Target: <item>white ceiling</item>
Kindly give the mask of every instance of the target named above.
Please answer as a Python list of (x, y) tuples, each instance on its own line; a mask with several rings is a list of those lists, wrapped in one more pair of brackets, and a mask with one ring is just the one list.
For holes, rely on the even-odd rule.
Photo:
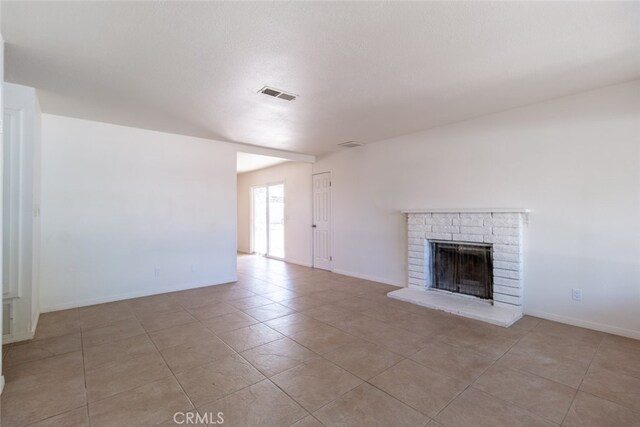
[[(384, 2), (311, 3), (307, 2), (167, 2), (2, 2), (2, 33), (6, 41), (6, 80), (40, 88), (40, 101), (45, 112), (189, 135), (245, 143), (318, 155), (338, 148), (336, 144), (351, 140), (369, 142), (640, 77), (640, 2)], [(265, 84), (300, 95), (298, 101), (288, 102), (255, 93)]]
[(241, 152), (238, 152), (237, 157), (237, 172), (242, 173), (256, 170), (272, 166), (289, 161), (288, 159)]

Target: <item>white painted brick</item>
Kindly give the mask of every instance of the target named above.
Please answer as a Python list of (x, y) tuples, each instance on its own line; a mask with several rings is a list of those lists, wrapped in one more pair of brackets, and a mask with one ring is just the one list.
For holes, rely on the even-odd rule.
[(521, 219), (497, 218), (484, 219), (484, 225), (492, 226), (505, 227), (519, 227), (521, 224)]
[(483, 226), (484, 222), (484, 218), (482, 217), (464, 217), (460, 216), (462, 217), (456, 219), (452, 219), (452, 225), (474, 226)]
[(494, 247), (493, 257), (494, 263), (498, 261), (519, 262), (520, 258), (519, 254), (515, 253), (497, 252)]
[(493, 263), (493, 267), (499, 269), (510, 270), (519, 271), (520, 269), (520, 264), (517, 262), (500, 261), (494, 260)]
[(408, 252), (409, 258), (417, 259), (422, 260), (424, 259), (424, 251), (422, 250), (420, 251), (410, 251)]
[(420, 232), (431, 231), (431, 225), (417, 224), (409, 224), (408, 227), (408, 231), (411, 232)]
[(484, 234), (484, 242), (498, 244), (515, 245), (519, 245), (519, 238), (515, 236), (504, 236), (494, 235)]
[(467, 242), (482, 243), (483, 241), (483, 235), (465, 234), (454, 234), (453, 233), (452, 238), (454, 241)]
[(425, 282), (423, 279), (413, 278), (409, 278), (408, 283), (412, 285), (425, 286)]
[(438, 233), (428, 232), (430, 233), (425, 233), (425, 237), (428, 239), (441, 240), (452, 240), (452, 234), (450, 233)]
[(461, 226), (460, 229), (460, 233), (465, 234), (484, 234), (485, 228), (481, 226)]
[(423, 245), (424, 241), (424, 238), (409, 238), (408, 240), (408, 244), (411, 245)]
[(515, 254), (520, 254), (520, 249), (521, 249), (519, 245), (512, 245), (498, 244), (494, 244), (493, 246), (494, 252), (501, 252)]
[(425, 224), (425, 215), (423, 214), (409, 214), (408, 220), (408, 224)]
[(495, 219), (514, 219), (519, 220), (523, 217), (521, 213), (513, 213), (509, 212), (505, 213), (495, 212), (493, 213), (492, 214), (492, 218)]
[(517, 296), (506, 295), (497, 293), (493, 293), (493, 300), (496, 301), (500, 302), (514, 305), (518, 305), (518, 306), (522, 304), (521, 297)]
[(520, 279), (520, 273), (519, 271), (507, 270), (498, 268), (494, 268), (493, 271), (493, 276), (495, 277), (499, 277), (513, 279)]
[(418, 265), (423, 266), (424, 264), (424, 259), (422, 258), (410, 258), (412, 257), (408, 258), (408, 264), (411, 265)]
[(417, 238), (424, 239), (424, 231), (409, 231), (408, 234), (408, 238)]
[(506, 286), (513, 287), (520, 287), (520, 281), (516, 279), (512, 279), (500, 277), (494, 277), (493, 280), (494, 285)]
[(496, 307), (506, 308), (511, 310), (515, 310), (521, 312), (522, 312), (522, 306), (520, 305), (515, 305), (507, 303), (499, 302), (494, 299), (493, 305)]
[(494, 285), (493, 290), (495, 293), (499, 293), (505, 295), (516, 296), (521, 297), (522, 295), (522, 289), (520, 288), (508, 287), (498, 285)]
[(520, 236), (520, 229), (518, 228), (506, 227), (495, 227), (494, 225), (493, 229), (493, 233), (491, 233), (495, 235), (516, 236)]
[(426, 278), (425, 273), (421, 272), (409, 271), (409, 276), (410, 278), (423, 279), (423, 280)]
[(417, 265), (409, 264), (408, 266), (408, 270), (410, 271), (414, 271), (424, 273), (424, 265)]
[(459, 226), (449, 225), (433, 225), (431, 231), (435, 233), (456, 233), (460, 232), (460, 228)]
[(451, 219), (460, 217), (460, 214), (458, 213), (432, 213), (432, 218), (449, 218)]
[(422, 251), (424, 250), (422, 245), (410, 245), (412, 244), (408, 245), (408, 249), (410, 252), (413, 251)]
[(451, 225), (452, 222), (452, 218), (448, 217), (433, 217), (433, 216), (430, 218), (425, 218), (425, 224), (430, 225)]
[(488, 212), (469, 212), (465, 213), (460, 213), (460, 218), (478, 218), (487, 219), (492, 218), (492, 214)]

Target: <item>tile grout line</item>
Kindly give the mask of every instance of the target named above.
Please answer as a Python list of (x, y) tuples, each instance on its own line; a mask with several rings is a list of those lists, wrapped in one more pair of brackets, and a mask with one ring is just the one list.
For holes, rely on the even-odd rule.
[[(463, 393), (468, 389), (471, 388), (484, 373), (499, 362), (506, 354), (532, 331), (535, 327), (525, 332), (498, 358), (493, 361), (487, 368), (483, 370), (481, 374), (477, 377), (460, 392), (443, 408), (432, 418), (427, 415), (427, 418), (435, 420), (435, 418)], [(423, 415), (426, 415), (406, 403), (401, 401), (395, 397), (377, 387), (369, 382), (371, 380), (367, 380), (366, 383), (372, 386), (386, 394), (396, 400), (410, 407)], [(540, 417), (536, 414), (533, 413), (529, 410), (511, 402), (506, 401), (505, 400), (497, 398), (504, 402), (515, 406), (529, 413), (537, 418), (544, 419), (544, 417)], [(411, 360), (409, 356), (400, 355), (404, 358), (382, 372), (375, 375), (377, 376), (385, 372), (390, 369), (394, 366), (408, 359)], [(329, 324), (329, 325), (342, 331), (358, 338), (363, 339), (369, 342), (366, 338), (364, 338), (357, 336), (334, 325)], [(344, 393), (344, 394), (337, 397), (320, 408), (318, 410), (328, 405), (334, 401), (338, 399), (348, 392)], [(354, 310), (359, 314), (363, 315), (367, 317), (372, 317), (362, 313), (362, 312), (368, 310), (366, 309), (364, 310)], [(457, 346), (453, 345), (466, 351), (470, 351), (462, 347)], [(528, 374), (533, 375), (539, 377), (538, 375), (532, 373), (526, 372)], [(441, 373), (447, 377), (457, 379), (448, 375)], [(440, 371), (435, 371), (428, 367), (424, 367), (431, 370), (437, 373)], [(319, 355), (323, 358), (327, 360), (323, 355)], [(406, 330), (402, 328), (398, 328), (404, 331)], [(488, 358), (481, 354), (478, 355)], [(496, 397), (490, 394), (489, 395), (495, 398)], [(436, 341), (441, 342), (440, 340), (436, 339)], [(347, 371), (353, 375), (355, 375), (351, 372)], [(411, 331), (407, 331), (407, 332), (414, 333)], [(419, 364), (423, 367), (425, 365)], [(380, 321), (374, 318), (372, 319)], [(379, 345), (375, 343), (371, 344)], [(415, 360), (414, 363), (418, 363)], [(416, 353), (420, 351), (419, 349)], [(472, 352), (476, 354), (478, 353)], [(354, 389), (348, 390), (350, 391)], [(447, 344), (449, 343), (444, 343)], [(448, 344), (451, 345), (453, 344)], [(545, 377), (540, 377), (543, 378)], [(485, 393), (487, 392), (482, 392)]]
[[(54, 414), (38, 420), (28, 424), (27, 426), (33, 425), (56, 417), (76, 410), (81, 408), (85, 408), (87, 413), (87, 419), (88, 417), (88, 399), (86, 383), (86, 374), (84, 366), (84, 349), (82, 345), (82, 334), (80, 329), (80, 332), (73, 332), (66, 334), (50, 337), (51, 338), (59, 338), (68, 335), (72, 335), (78, 333), (80, 334), (81, 353), (82, 357), (83, 369), (83, 378), (85, 394), (86, 404), (67, 410), (63, 412)], [(17, 366), (21, 364), (32, 362), (38, 362), (43, 360), (76, 352), (77, 350), (73, 350), (67, 352), (53, 355), (49, 356), (39, 359), (18, 363), (12, 366)], [(39, 340), (35, 340), (19, 345), (29, 344), (33, 342), (42, 341), (49, 338)], [(72, 310), (78, 310), (76, 307)]]
[[(465, 389), (459, 393), (446, 405), (439, 411), (433, 419), (435, 420), (440, 414), (444, 411), (456, 400), (465, 392), (475, 384), (480, 377), (486, 373), (489, 369), (495, 365), (515, 346), (527, 335), (532, 331), (530, 330), (526, 332), (511, 345), (501, 356), (492, 363), (479, 375), (465, 387)], [(499, 399), (505, 402), (507, 402), (502, 399)], [(525, 410), (529, 413), (531, 411)], [(510, 402), (506, 403), (514, 404)], [(491, 395), (492, 396), (495, 398), (495, 396)], [(518, 405), (514, 405), (518, 407)]]
[[(586, 371), (577, 388), (570, 405), (565, 414), (562, 421), (561, 426), (566, 419), (573, 405), (578, 394), (581, 390), (580, 389), (587, 375), (588, 375), (594, 360), (604, 341), (606, 336), (603, 336), (596, 350), (592, 356)], [(616, 404), (620, 406), (627, 407), (614, 402), (613, 402), (608, 399), (602, 398), (591, 393), (586, 392), (582, 391), (583, 392), (612, 403)], [(640, 413), (640, 411), (631, 410), (632, 412), (636, 412)]]
[(89, 427), (91, 427), (91, 419), (89, 411), (89, 399), (87, 383), (86, 369), (84, 349), (84, 332), (81, 325), (80, 318), (80, 313), (78, 309), (78, 318), (80, 333), (80, 340), (82, 355), (83, 373), (85, 388), (86, 409), (87, 415), (87, 422)]
[[(259, 381), (246, 386), (232, 392), (219, 397), (219, 398), (215, 399), (210, 402), (205, 403), (199, 406), (204, 406), (212, 404), (218, 401), (248, 388), (252, 387), (252, 386), (261, 382), (267, 380), (276, 387), (280, 389), (270, 378), (265, 375), (255, 366), (249, 361), (242, 356), (241, 352), (235, 351), (237, 350), (233, 348), (218, 336), (215, 332), (210, 330), (207, 326), (203, 324), (203, 321), (199, 319), (194, 317), (197, 321), (193, 323), (199, 323), (209, 331), (217, 338), (221, 340), (225, 345), (233, 350), (235, 355), (237, 355), (240, 357), (247, 363), (259, 372), (264, 378)], [(195, 411), (199, 413), (200, 409), (196, 406), (184, 389), (182, 385), (178, 379), (175, 373), (171, 367), (167, 364), (175, 379), (178, 383), (183, 392), (193, 406)], [(294, 399), (292, 397), (285, 393), (286, 395), (299, 405), (307, 414), (307, 415), (311, 415), (307, 410)], [(191, 369), (196, 369), (199, 367), (204, 366), (210, 363), (215, 363), (215, 361), (207, 362)], [(186, 311), (188, 312), (188, 309), (178, 302), (177, 304)], [(150, 336), (149, 338), (153, 343), (159, 353), (162, 354), (155, 344)], [(247, 351), (260, 346), (255, 346), (242, 351)], [(242, 313), (249, 316), (248, 314), (239, 309), (238, 310)], [(257, 321), (259, 322), (255, 324), (264, 324), (264, 322)], [(262, 344), (260, 345), (265, 345), (274, 341), (270, 341), (270, 342)], [(245, 327), (241, 327), (234, 330), (242, 329)], [(296, 420), (293, 424), (294, 424), (300, 420)], [(220, 316), (215, 316), (211, 319), (218, 317)], [(302, 419), (306, 417), (306, 416), (299, 418)], [(282, 334), (284, 338), (287, 337)], [(230, 331), (224, 331), (227, 332), (232, 332)], [(209, 318), (205, 320), (210, 320)], [(248, 326), (253, 326), (252, 324)], [(164, 355), (163, 358), (164, 361)]]
[[(163, 359), (165, 363), (172, 375), (174, 379), (179, 386), (185, 396), (192, 406), (196, 413), (201, 415), (198, 408), (187, 393), (182, 384), (177, 377), (176, 373), (174, 371), (167, 362), (164, 356), (157, 346), (149, 334), (148, 338), (153, 344), (156, 349)], [(198, 323), (206, 329), (209, 330), (202, 322), (201, 320), (193, 316), (197, 321), (193, 323)], [(230, 347), (227, 343), (223, 341), (235, 354), (240, 354), (236, 350)], [(184, 310), (188, 312), (188, 311), (183, 305), (178, 302), (175, 303)], [(206, 363), (193, 368), (191, 369), (196, 369), (209, 363), (209, 362)], [(216, 334), (211, 331), (211, 332), (216, 338), (220, 339)], [(212, 364), (215, 360), (211, 362)]]
[(576, 391), (573, 395), (573, 399), (571, 399), (571, 402), (560, 423), (561, 426), (564, 422), (569, 414), (578, 394), (580, 392), (580, 388), (591, 367), (591, 365), (596, 357), (596, 355), (600, 349), (600, 347), (604, 341), (604, 337), (603, 336), (598, 344), (598, 348), (594, 351), (586, 371), (585, 372), (580, 381), (580, 383), (576, 389)]
[[(539, 374), (532, 372), (516, 367), (508, 367), (507, 369), (513, 370), (524, 374), (531, 375), (544, 380), (549, 381), (562, 386), (571, 388), (576, 390), (576, 387), (566, 384), (550, 378), (545, 377)], [(508, 352), (531, 332), (534, 331), (527, 331), (522, 337), (501, 356), (493, 363), (496, 363), (505, 356), (506, 356)], [(596, 354), (597, 350), (593, 353)]]
[[(266, 322), (278, 319), (289, 316), (293, 314), (299, 314), (313, 319), (309, 316), (305, 315), (299, 311), (296, 311), (296, 313), (293, 313), (266, 320), (260, 323), (270, 328), (283, 335), (283, 338), (278, 338), (281, 339), (286, 338), (294, 342), (304, 348), (315, 354), (329, 363), (346, 372), (353, 376), (362, 382), (356, 386), (335, 397), (335, 398), (326, 403), (319, 408), (312, 412), (310, 412), (299, 403), (296, 399), (291, 396), (283, 389), (271, 379), (271, 377), (265, 377), (280, 390), (286, 395), (299, 405), (311, 416), (315, 419), (317, 419), (313, 414), (322, 408), (330, 404), (339, 399), (361, 385), (369, 382), (366, 380), (364, 380), (348, 370), (338, 365), (334, 362), (326, 358), (323, 354), (326, 354), (344, 347), (350, 344), (349, 343), (341, 345), (337, 347), (322, 354), (315, 351), (301, 343), (297, 341), (292, 337), (282, 333), (276, 329), (270, 327)], [(361, 339), (379, 347), (384, 348), (384, 347), (355, 335), (349, 332), (340, 329), (334, 326), (324, 322), (314, 319), (324, 325), (331, 327), (341, 332), (351, 336), (357, 339)], [(287, 369), (272, 376), (275, 376), (296, 368), (306, 363), (307, 362), (302, 362), (302, 363)], [(278, 340), (275, 340), (268, 343), (262, 344), (243, 351), (248, 351), (255, 348), (268, 344)], [(407, 358), (405, 356), (399, 355), (403, 357), (402, 359), (390, 367), (389, 369)], [(389, 396), (396, 400), (402, 403), (407, 406), (411, 407), (410, 406), (394, 397), (390, 395)], [(250, 363), (256, 369), (261, 372), (258, 367), (254, 365), (249, 361), (246, 362)], [(431, 420), (431, 418), (427, 416), (428, 419)], [(389, 395), (382, 390), (385, 394)], [(326, 305), (332, 303), (327, 303)], [(378, 388), (374, 386), (376, 389)]]
[[(128, 303), (127, 304), (128, 309), (134, 317), (136, 321), (141, 327), (144, 333), (106, 342), (93, 347), (96, 347), (132, 338), (139, 337), (144, 335), (151, 343), (154, 347), (156, 351), (160, 356), (171, 375), (166, 376), (153, 380), (141, 385), (123, 390), (111, 395), (95, 401), (94, 403), (106, 400), (130, 391), (136, 390), (140, 388), (162, 380), (165, 378), (173, 377), (190, 403), (195, 409), (195, 406), (184, 390), (166, 361), (166, 360), (151, 337), (149, 333), (142, 325), (140, 319)], [(144, 355), (134, 357), (128, 360), (133, 360), (147, 356), (145, 355)], [(91, 425), (91, 417), (89, 413), (89, 422)], [(88, 392), (87, 395), (87, 408), (89, 403), (88, 400)], [(113, 325), (113, 323), (110, 324), (105, 326)], [(167, 294), (159, 294), (163, 296)], [(83, 359), (83, 365), (84, 363), (84, 357)], [(83, 350), (84, 352), (84, 345)]]
[[(406, 406), (411, 408), (423, 415), (421, 412), (391, 395), (385, 391), (380, 389), (373, 384), (369, 383), (369, 380), (364, 380), (354, 373), (330, 360), (325, 357), (325, 354), (338, 350), (350, 344), (349, 343), (341, 345), (333, 349), (321, 354), (307, 347), (293, 338), (285, 335), (285, 337), (312, 352), (329, 363), (350, 374), (362, 382), (361, 383), (345, 392), (337, 396), (314, 411), (309, 414), (312, 415), (318, 411), (343, 397), (345, 395), (366, 383)], [(347, 331), (342, 330), (335, 326), (319, 321), (320, 323), (332, 327), (357, 339), (360, 339), (378, 347), (385, 349), (385, 347), (355, 335)], [(373, 377), (380, 375), (403, 361), (408, 359), (408, 357), (392, 352), (394, 354), (401, 356), (402, 359), (375, 375)], [(305, 363), (304, 362), (277, 374), (275, 376), (296, 368)], [(280, 389), (286, 394), (293, 399), (293, 397), (289, 396), (285, 390)], [(425, 415), (430, 422), (430, 417)], [(279, 388), (280, 388), (277, 384), (273, 383)]]
[[(292, 369), (294, 369), (306, 363), (307, 362), (303, 362), (290, 368), (271, 376), (272, 377), (267, 376), (256, 366), (248, 360), (243, 357), (246, 361), (263, 375), (267, 381), (268, 381), (285, 395), (289, 398), (299, 406), (305, 411), (307, 415), (293, 422), (290, 426), (292, 426), (303, 419), (309, 416), (323, 425), (325, 423), (320, 422), (313, 414), (299, 402), (289, 394), (276, 383), (272, 379), (273, 376), (279, 375)], [(323, 359), (328, 360), (321, 354), (320, 354), (300, 343), (291, 337), (273, 328), (266, 324), (266, 322), (288, 316), (294, 314), (294, 313), (289, 314), (281, 316), (270, 319), (264, 321), (260, 321), (259, 324), (262, 324), (284, 336), (282, 338), (247, 349), (242, 351), (245, 352), (271, 343), (285, 338), (290, 340)], [(323, 407), (327, 405), (343, 395), (341, 395), (332, 400), (325, 405), (321, 406)], [(226, 397), (225, 395), (216, 400), (210, 403), (212, 403)], [(296, 315), (297, 314), (302, 314), (301, 312), (294, 309)], [(245, 388), (232, 393), (227, 396), (239, 392)], [(354, 375), (354, 373), (344, 370), (352, 375)], [(350, 390), (344, 393), (345, 394), (354, 389), (350, 389)], [(249, 315), (249, 314), (243, 311), (243, 313)], [(280, 304), (279, 302), (275, 301), (276, 303)], [(342, 366), (338, 368), (343, 369)], [(241, 353), (238, 354), (242, 357)], [(250, 387), (252, 386), (248, 386), (244, 388)], [(318, 408), (315, 412), (321, 408)], [(330, 360), (329, 362), (333, 364)], [(320, 322), (324, 324), (324, 322)]]

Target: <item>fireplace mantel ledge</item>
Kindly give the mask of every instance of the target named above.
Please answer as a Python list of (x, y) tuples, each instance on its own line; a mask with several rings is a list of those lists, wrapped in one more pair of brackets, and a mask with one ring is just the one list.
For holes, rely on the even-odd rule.
[(400, 211), (405, 214), (428, 213), (526, 213), (524, 214), (530, 213), (530, 209), (520, 208), (483, 208), (477, 209), (471, 208), (433, 208), (429, 209), (408, 209)]

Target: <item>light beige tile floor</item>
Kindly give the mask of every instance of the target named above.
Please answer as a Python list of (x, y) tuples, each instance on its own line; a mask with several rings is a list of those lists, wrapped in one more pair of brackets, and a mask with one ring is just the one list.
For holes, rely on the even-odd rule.
[(386, 298), (390, 286), (257, 257), (241, 256), (238, 260), (238, 282), (51, 313), (42, 314), (34, 340), (3, 347), (5, 384), (0, 406), (1, 426), (125, 426), (174, 425), (173, 416), (176, 411), (192, 417), (216, 421), (219, 412), (227, 426), (490, 426), (640, 426), (640, 342), (526, 316), (508, 330)]

